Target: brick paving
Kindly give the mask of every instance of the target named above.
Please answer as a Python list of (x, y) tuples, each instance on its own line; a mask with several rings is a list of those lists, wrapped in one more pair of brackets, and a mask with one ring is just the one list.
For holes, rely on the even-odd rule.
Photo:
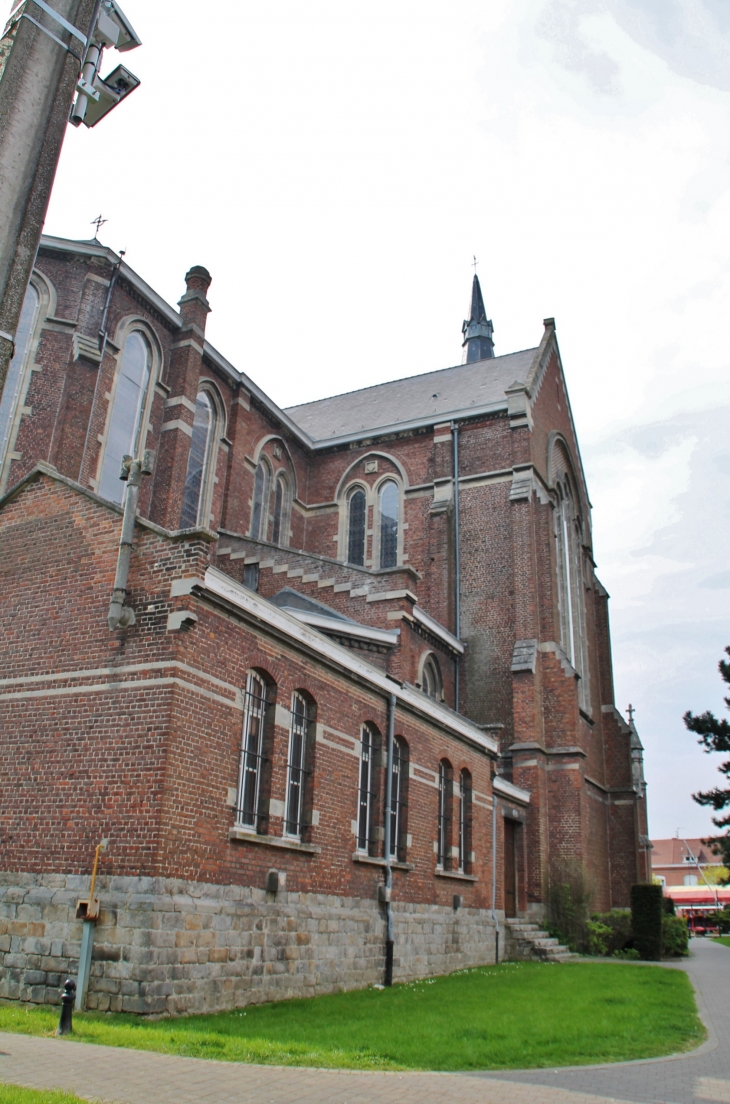
[(691, 959), (674, 968), (688, 970), (696, 988), (700, 1009), (710, 1032), (708, 1041), (690, 1055), (636, 1062), (570, 1069), (469, 1074), (356, 1072), (259, 1066), (195, 1059), (0, 1033), (0, 1081), (32, 1087), (65, 1089), (86, 1098), (117, 1104), (279, 1104), (284, 1101), (299, 1104), (435, 1104), (458, 1099), (461, 1104), (605, 1104), (622, 1101), (644, 1104), (730, 1104), (730, 1048), (726, 1045), (730, 1028), (730, 950), (708, 941), (694, 941)]

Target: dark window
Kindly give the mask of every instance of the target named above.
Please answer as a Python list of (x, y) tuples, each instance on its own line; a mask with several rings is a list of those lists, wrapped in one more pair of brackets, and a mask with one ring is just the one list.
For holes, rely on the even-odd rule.
[(348, 543), (347, 562), (354, 565), (363, 566), (365, 557), (366, 501), (365, 492), (358, 487), (348, 498)]
[(399, 506), (399, 498), (397, 485), (390, 481), (382, 485), (379, 492), (380, 533), (380, 568), (387, 568), (397, 566), (398, 548)]
[(390, 855), (400, 861), (406, 861), (407, 845), (407, 801), (408, 779), (408, 745), (402, 737), (398, 736), (394, 738), (391, 794)]
[(262, 677), (252, 670), (248, 675), (244, 698), (244, 713), (238, 791), (237, 821), (239, 825), (261, 831), (263, 821), (267, 819), (262, 813), (264, 786), (264, 746), (267, 705), (267, 689)]
[(270, 486), (270, 469), (268, 463), (262, 458), (257, 467), (255, 475), (251, 530), (251, 538), (265, 540), (268, 527), (268, 517)]
[(245, 564), (243, 575), (243, 585), (254, 592), (258, 592), (259, 584), (259, 564), (257, 563)]
[(357, 847), (359, 851), (371, 853), (375, 847), (374, 815), (376, 791), (376, 757), (379, 746), (378, 731), (369, 723), (362, 726), (358, 803), (358, 824)]
[(272, 534), (272, 540), (273, 544), (287, 543), (288, 505), (288, 491), (286, 479), (282, 474), (276, 480)]
[(106, 445), (99, 485), (99, 495), (120, 505), (126, 484), (119, 479), (123, 456), (134, 455), (137, 445), (149, 378), (150, 358), (149, 346), (140, 332), (134, 330), (127, 337), (121, 359), (111, 414), (108, 425)]
[(292, 698), (288, 764), (287, 797), (285, 828), (286, 834), (297, 838), (301, 838), (305, 822), (305, 801), (309, 774), (308, 763), (308, 746), (310, 742), (311, 706), (302, 693), (295, 692)]
[(205, 500), (205, 487), (213, 421), (213, 411), (211, 401), (204, 391), (197, 394), (192, 435), (190, 445), (180, 524), (181, 528), (190, 528), (199, 523), (204, 525), (208, 519), (200, 517), (201, 502)]
[(437, 865), (446, 870), (451, 868), (451, 832), (453, 797), (453, 770), (450, 763), (446, 760), (442, 760), (439, 765), (438, 822), (437, 849)]
[(463, 769), (460, 774), (459, 799), (459, 869), (462, 873), (471, 874), (472, 830), (472, 784), (471, 775), (468, 770)]

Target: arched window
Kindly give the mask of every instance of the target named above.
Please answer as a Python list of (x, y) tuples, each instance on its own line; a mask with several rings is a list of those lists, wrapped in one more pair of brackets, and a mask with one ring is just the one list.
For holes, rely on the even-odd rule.
[(375, 843), (374, 819), (376, 790), (375, 758), (379, 747), (379, 734), (375, 726), (368, 723), (362, 726), (358, 803), (358, 817), (357, 850), (369, 854), (374, 849)]
[(395, 736), (393, 747), (393, 758), (391, 782), (391, 812), (389, 845), (390, 849), (390, 855), (398, 861), (405, 861), (407, 849), (407, 801), (408, 779), (408, 745), (402, 736)]
[(260, 832), (267, 818), (263, 811), (265, 806), (264, 779), (266, 722), (269, 699), (265, 682), (259, 672), (249, 671), (244, 694), (244, 710), (237, 804), (237, 824)]
[(119, 479), (122, 459), (125, 455), (134, 455), (137, 448), (150, 372), (150, 347), (140, 331), (132, 331), (126, 339), (117, 378), (116, 390), (109, 419), (104, 457), (99, 486), (99, 494), (105, 499), (120, 504), (126, 484)]
[(39, 295), (33, 285), (29, 284), (24, 299), (16, 332), (14, 353), (9, 366), (0, 402), (0, 471), (6, 457), (18, 403), (22, 392), (29, 349), (39, 307)]
[(568, 477), (564, 476), (557, 484), (555, 531), (557, 551), (558, 599), (561, 647), (580, 678), (578, 691), (581, 708), (588, 710), (590, 706), (583, 584), (580, 518), (576, 506)]
[(380, 549), (380, 569), (397, 566), (398, 554), (399, 504), (398, 486), (393, 481), (386, 481), (380, 488), (378, 497), (379, 501)]
[(265, 540), (268, 528), (269, 497), (270, 493), (271, 471), (267, 460), (262, 457), (259, 461), (255, 475), (252, 513), (251, 538)]
[(289, 504), (289, 491), (287, 477), (282, 473), (277, 476), (275, 487), (274, 506), (272, 532), (272, 543), (277, 544), (288, 544)]
[(471, 858), (472, 846), (471, 840), (472, 828), (472, 781), (470, 772), (465, 768), (460, 773), (459, 790), (459, 871), (470, 875), (472, 862)]
[(196, 398), (194, 421), (189, 453), (180, 524), (180, 528), (189, 528), (199, 524), (205, 525), (208, 519), (200, 515), (205, 512), (207, 486), (215, 427), (215, 416), (212, 400), (205, 391), (200, 391)]
[(314, 705), (302, 692), (296, 691), (292, 697), (289, 747), (287, 771), (287, 796), (285, 826), (285, 834), (300, 840), (307, 823), (307, 801), (310, 794), (312, 738), (311, 732), (314, 721)]
[(347, 537), (347, 563), (358, 566), (364, 566), (365, 554), (366, 506), (366, 496), (364, 490), (358, 487), (348, 496)]
[(442, 759), (439, 765), (438, 818), (437, 851), (437, 865), (446, 870), (451, 868), (451, 840), (453, 797), (453, 769), (448, 760)]
[(443, 684), (440, 669), (436, 657), (430, 654), (425, 661), (423, 667), (421, 685), (423, 692), (435, 700), (441, 701), (443, 697)]

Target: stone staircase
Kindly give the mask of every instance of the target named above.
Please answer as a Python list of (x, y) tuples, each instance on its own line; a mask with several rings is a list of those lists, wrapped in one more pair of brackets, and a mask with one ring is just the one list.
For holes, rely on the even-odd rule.
[(554, 938), (550, 937), (549, 933), (539, 928), (537, 924), (515, 919), (505, 919), (507, 954), (510, 959), (523, 960), (537, 960), (553, 962), (565, 962), (575, 960), (579, 957)]

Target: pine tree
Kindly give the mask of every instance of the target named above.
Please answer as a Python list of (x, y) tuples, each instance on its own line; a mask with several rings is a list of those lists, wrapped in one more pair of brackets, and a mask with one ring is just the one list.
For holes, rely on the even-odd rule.
[[(699, 735), (698, 743), (704, 746), (706, 752), (730, 752), (730, 723), (726, 720), (716, 718), (712, 712), (708, 711), (696, 717), (689, 710), (684, 716), (684, 722), (689, 730)], [(730, 869), (730, 814), (712, 818), (714, 824), (719, 828), (728, 828), (724, 835), (709, 838), (703, 842), (712, 848), (715, 855), (722, 857), (723, 865)], [(718, 812), (730, 806), (730, 786), (693, 794), (693, 798), (698, 804), (711, 807)], [(725, 683), (730, 684), (730, 662), (721, 659), (719, 663), (719, 671)], [(730, 781), (730, 757), (717, 768)], [(730, 697), (724, 697), (725, 704), (730, 710)], [(726, 647), (725, 652), (730, 657), (730, 647)]]

